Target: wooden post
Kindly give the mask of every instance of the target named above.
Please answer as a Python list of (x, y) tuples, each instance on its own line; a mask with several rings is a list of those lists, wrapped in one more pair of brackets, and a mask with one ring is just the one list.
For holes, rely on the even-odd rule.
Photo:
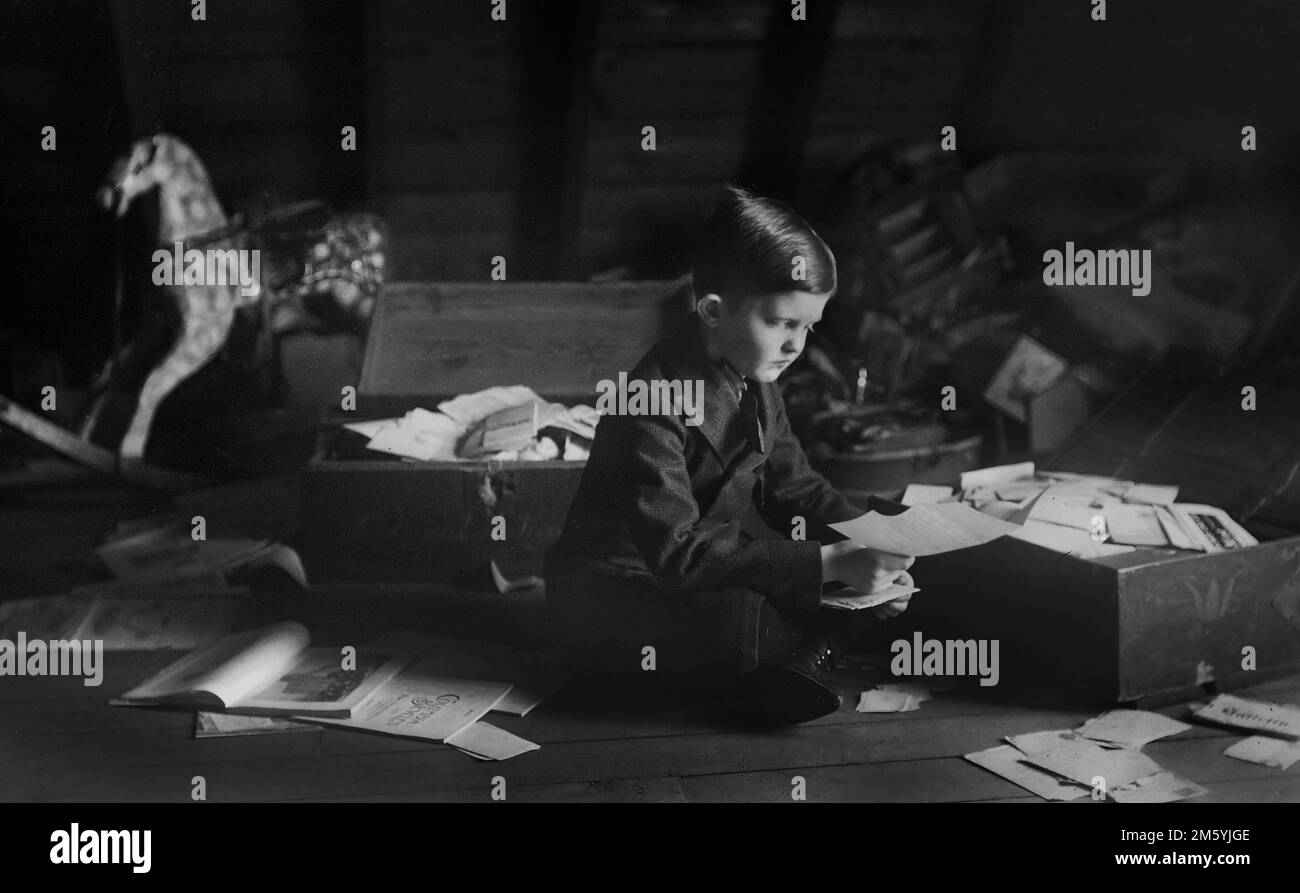
[(773, 0), (761, 55), (760, 73), (752, 98), (746, 150), (739, 174), (740, 182), (766, 194), (773, 194), (794, 202), (799, 202), (804, 153), (813, 125), (827, 59), (832, 49), (840, 0), (818, 0), (805, 5), (806, 20), (792, 20), (792, 7), (788, 0)]

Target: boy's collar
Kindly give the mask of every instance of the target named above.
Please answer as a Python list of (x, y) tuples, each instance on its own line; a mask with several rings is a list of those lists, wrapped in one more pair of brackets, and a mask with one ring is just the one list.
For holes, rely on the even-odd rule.
[[(675, 378), (701, 377), (704, 381), (704, 407), (700, 429), (721, 458), (727, 456), (734, 445), (727, 442), (728, 424), (740, 407), (740, 400), (745, 387), (745, 378), (723, 359), (710, 357), (701, 329), (698, 315), (692, 312), (681, 320), (677, 339), (680, 367), (672, 372)], [(779, 394), (768, 390), (777, 386), (754, 381), (749, 383), (758, 388), (763, 397), (762, 404), (763, 428), (766, 433), (771, 430), (775, 422), (774, 400), (781, 399)]]

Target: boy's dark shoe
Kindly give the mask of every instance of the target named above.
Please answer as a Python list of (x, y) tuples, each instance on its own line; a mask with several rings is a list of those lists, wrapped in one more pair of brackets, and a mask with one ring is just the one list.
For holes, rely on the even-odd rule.
[(831, 668), (832, 651), (828, 640), (818, 638), (804, 644), (784, 666), (759, 670), (744, 677), (730, 692), (730, 709), (746, 721), (765, 726), (780, 726), (797, 724), (836, 712), (842, 703), (841, 696), (824, 682), (824, 678)]

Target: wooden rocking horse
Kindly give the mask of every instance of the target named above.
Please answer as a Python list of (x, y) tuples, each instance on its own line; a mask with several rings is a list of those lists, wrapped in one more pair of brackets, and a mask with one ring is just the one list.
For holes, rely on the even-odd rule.
[[(185, 249), (260, 251), (258, 237), (263, 229), (278, 236), (270, 240), (272, 258), (262, 258), (260, 282), (242, 290), (239, 282), (192, 284), (177, 282), (161, 286), (179, 312), (180, 332), (168, 352), (149, 372), (140, 391), (133, 416), (118, 451), (123, 471), (142, 465), (154, 418), (164, 398), (215, 357), (226, 343), (239, 308), (258, 303), (264, 337), (305, 326), (312, 319), (328, 319), (327, 328), (365, 329), (383, 278), (385, 236), (377, 218), (364, 214), (333, 217), (297, 240), (287, 239), (283, 220), (294, 213), (280, 214), (278, 231), (270, 215), (258, 227), (246, 228), (238, 220), (232, 225), (216, 195), (206, 169), (193, 150), (178, 138), (161, 133), (137, 141), (114, 163), (97, 195), (98, 205), (122, 219), (135, 199), (156, 189), (159, 214), (158, 247), (171, 250), (177, 242)], [(87, 441), (96, 424), (114, 375), (134, 353), (138, 340), (116, 349), (92, 386), (92, 406), (81, 427), (81, 437)], [(293, 206), (293, 213), (319, 206), (319, 202)], [(115, 323), (120, 326), (121, 282)], [(319, 313), (324, 303), (334, 312)]]

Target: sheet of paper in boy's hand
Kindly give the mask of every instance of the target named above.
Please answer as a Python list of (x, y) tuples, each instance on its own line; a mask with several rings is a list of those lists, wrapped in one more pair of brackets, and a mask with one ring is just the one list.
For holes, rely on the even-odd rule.
[(903, 683), (899, 684), (881, 684), (860, 692), (859, 700), (855, 712), (874, 713), (911, 712), (920, 709), (920, 704), (931, 697), (928, 688), (914, 684)]
[(1136, 504), (1108, 505), (1104, 511), (1108, 531), (1111, 540), (1116, 543), (1138, 546), (1169, 546), (1170, 542), (1153, 506)]
[(909, 484), (906, 489), (901, 499), (902, 504), (909, 506), (937, 503), (952, 496), (953, 492), (952, 487), (922, 484)]
[(1282, 705), (1247, 699), (1228, 694), (1219, 694), (1206, 705), (1193, 711), (1198, 718), (1228, 726), (1268, 732), (1290, 738), (1300, 738), (1300, 708), (1292, 705)]
[(1175, 485), (1134, 484), (1124, 490), (1122, 494), (1124, 499), (1129, 502), (1156, 505), (1170, 505), (1175, 502), (1180, 488)]
[(1207, 789), (1168, 770), (1163, 770), (1128, 783), (1108, 788), (1107, 793), (1112, 800), (1121, 803), (1166, 803), (1208, 794)]
[(877, 606), (909, 594), (920, 591), (916, 586), (894, 585), (877, 593), (863, 593), (850, 587), (822, 596), (821, 606), (845, 610), (859, 610)]
[(1229, 757), (1281, 770), (1285, 770), (1300, 759), (1300, 741), (1296, 741), (1266, 736), (1251, 736), (1235, 743), (1223, 752)]
[(1077, 730), (1079, 736), (1093, 740), (1139, 748), (1157, 739), (1189, 730), (1191, 726), (1155, 712), (1129, 709), (1109, 711), (1087, 722)]
[(1096, 742), (1078, 739), (1072, 741), (1062, 740), (1045, 750), (1025, 754), (1025, 760), (1048, 771), (1081, 784), (1091, 785), (1096, 777), (1101, 776), (1110, 788), (1130, 783), (1162, 771), (1162, 767), (1140, 751), (1128, 748), (1105, 748)]
[(540, 745), (522, 738), (487, 722), (479, 721), (464, 727), (448, 738), (444, 742), (476, 758), (491, 760), (503, 760), (540, 748)]
[(1022, 753), (1010, 745), (1003, 745), (967, 755), (964, 758), (1045, 799), (1057, 801), (1075, 800), (1089, 795), (1091, 789), (1071, 782), (1062, 781), (1052, 775), (1024, 762)]
[(850, 521), (834, 523), (830, 526), (858, 544), (880, 551), (901, 555), (924, 556), (980, 545), (1012, 532), (1017, 526), (980, 513), (966, 504), (953, 503), (915, 505), (898, 515), (886, 515), (870, 512)]
[(1020, 479), (1033, 477), (1035, 473), (1035, 465), (1032, 461), (1006, 465), (994, 466), (962, 472), (960, 476), (960, 488), (963, 492), (981, 488), (990, 487)]

